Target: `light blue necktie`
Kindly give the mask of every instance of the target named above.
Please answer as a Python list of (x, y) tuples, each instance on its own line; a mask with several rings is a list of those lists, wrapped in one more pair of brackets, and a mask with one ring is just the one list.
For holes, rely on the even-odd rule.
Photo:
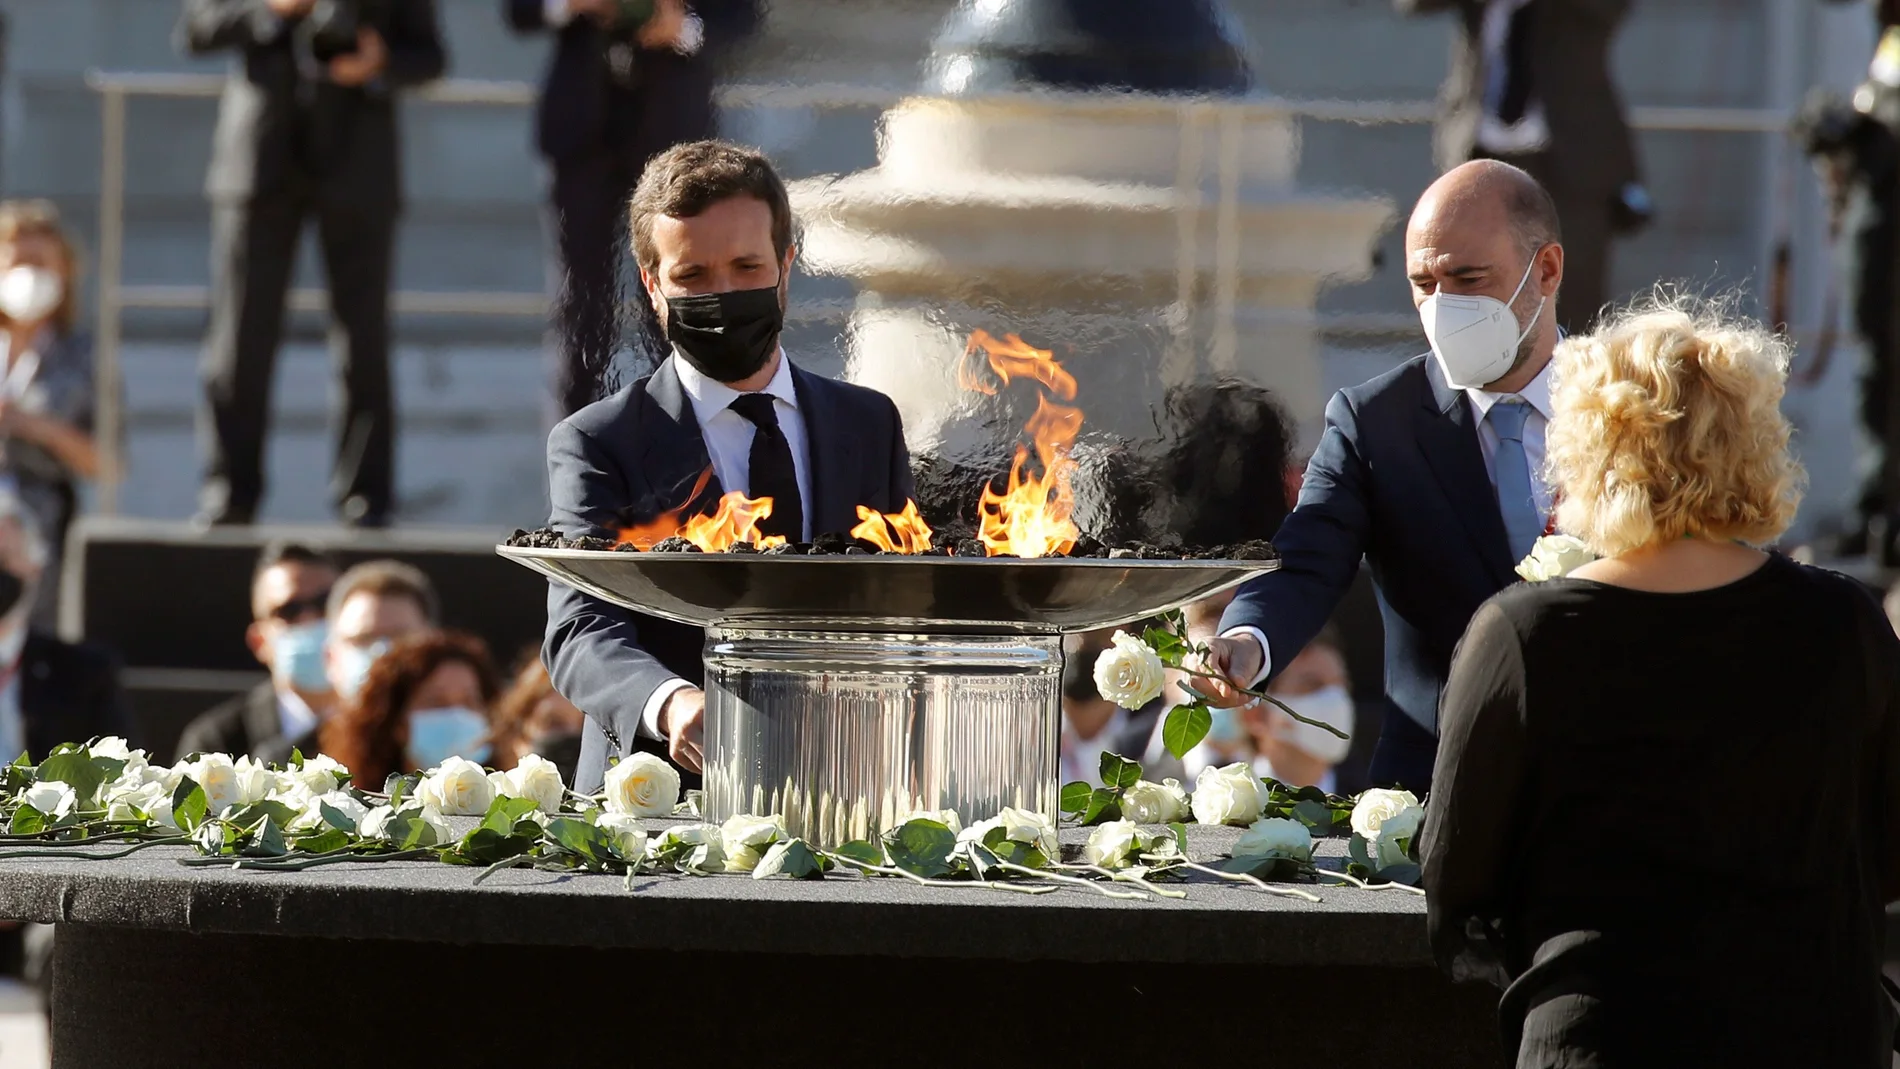
[(1487, 418), (1499, 436), (1499, 443), (1494, 459), (1496, 490), (1501, 514), (1514, 560), (1520, 560), (1529, 555), (1537, 538), (1545, 532), (1545, 521), (1536, 504), (1529, 467), (1523, 441), (1523, 430), (1532, 408), (1529, 404), (1514, 399), (1499, 401), (1490, 408)]

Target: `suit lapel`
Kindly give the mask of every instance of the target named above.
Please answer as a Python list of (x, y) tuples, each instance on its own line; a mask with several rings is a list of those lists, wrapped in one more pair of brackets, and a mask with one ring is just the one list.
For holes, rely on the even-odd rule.
[(1418, 442), (1444, 494), (1486, 566), (1501, 586), (1514, 581), (1508, 538), (1480, 448), (1476, 425), (1462, 392), (1447, 385), (1434, 361), (1428, 359), (1424, 367), (1432, 390), (1418, 414)]
[(814, 511), (812, 526), (813, 534), (848, 531), (857, 524), (856, 473), (861, 470), (858, 454), (859, 443), (837, 411), (831, 383), (792, 365), (792, 375), (805, 430)]
[[(690, 514), (708, 510), (724, 493), (716, 473), (711, 474), (712, 465), (699, 423), (671, 359), (663, 360), (646, 384), (646, 394), (653, 406), (638, 423), (638, 464), (649, 491), (649, 499), (636, 501), (633, 511), (644, 514), (632, 522), (645, 522), (669, 510), (685, 507)], [(707, 476), (704, 488), (696, 495), (691, 492), (702, 476)]]

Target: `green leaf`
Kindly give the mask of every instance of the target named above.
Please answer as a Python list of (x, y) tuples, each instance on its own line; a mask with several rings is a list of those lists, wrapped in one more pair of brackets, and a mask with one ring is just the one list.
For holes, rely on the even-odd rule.
[(1177, 758), (1183, 758), (1204, 739), (1211, 727), (1211, 716), (1205, 703), (1198, 702), (1177, 707), (1169, 713), (1164, 724), (1163, 735), (1164, 744), (1170, 753)]
[(196, 831), (206, 820), (208, 809), (207, 797), (201, 787), (190, 776), (184, 776), (173, 794), (173, 818), (175, 823), (188, 834)]
[(315, 832), (303, 834), (293, 839), (295, 849), (312, 853), (325, 853), (345, 848), (351, 844), (353, 837), (350, 833), (335, 827), (325, 827)]
[(1216, 863), (1215, 867), (1227, 872), (1248, 874), (1258, 879), (1288, 881), (1295, 879), (1303, 873), (1305, 865), (1293, 858), (1248, 856), (1226, 858)]
[(1048, 859), (1037, 847), (1007, 838), (1002, 838), (995, 842), (986, 842), (985, 846), (995, 854), (1000, 860), (1029, 868), (1040, 869), (1047, 865)]
[(1080, 823), (1085, 826), (1091, 826), (1119, 819), (1121, 815), (1120, 802), (1122, 793), (1119, 789), (1097, 788), (1092, 793)]
[(305, 757), (301, 752), (300, 748), (293, 747), (287, 767), (293, 770), (300, 770), (304, 767), (305, 761)]
[(1179, 822), (1168, 825), (1174, 835), (1181, 858), (1188, 858), (1188, 842), (1186, 824)]
[(235, 826), (243, 830), (250, 830), (264, 820), (274, 821), (280, 826), (286, 826), (298, 816), (298, 812), (282, 802), (270, 800), (264, 800), (241, 807), (230, 813), (227, 818)]
[(420, 777), (415, 774), (392, 773), (385, 781), (384, 792), (388, 797), (387, 804), (396, 809), (400, 809), (404, 801), (416, 790), (420, 783)]
[(278, 824), (273, 820), (266, 817), (245, 838), (240, 852), (245, 856), (258, 857), (280, 857), (288, 853), (288, 848), (283, 834)]
[(1176, 668), (1181, 666), (1188, 654), (1192, 652), (1190, 645), (1175, 632), (1158, 628), (1150, 628), (1143, 632), (1143, 641), (1152, 648), (1166, 666)]
[(819, 856), (801, 839), (792, 839), (772, 844), (753, 872), (753, 879), (765, 879), (779, 874), (800, 879), (821, 878), (830, 866), (829, 860)]
[(1126, 789), (1138, 782), (1142, 772), (1142, 767), (1138, 762), (1132, 761), (1117, 754), (1105, 751), (1101, 754), (1099, 764), (1099, 773), (1101, 781), (1106, 787)]
[(435, 830), (415, 811), (397, 813), (391, 817), (384, 828), (386, 836), (395, 850), (407, 850), (434, 845), (447, 845), (435, 843)]
[(325, 802), (319, 802), (319, 814), (323, 821), (333, 830), (337, 830), (353, 836), (357, 833), (358, 823), (347, 814)]
[[(850, 861), (856, 862), (863, 866), (884, 866), (886, 862), (884, 851), (878, 844), (863, 840), (853, 840), (843, 844), (832, 852)], [(867, 870), (860, 867), (860, 871), (869, 874)]]
[(537, 841), (535, 837), (510, 834), (487, 826), (477, 828), (464, 837), (449, 859), (472, 864), (489, 865), (527, 853), (532, 849)]
[(1065, 814), (1078, 814), (1086, 810), (1093, 790), (1087, 782), (1075, 781), (1063, 786), (1061, 790), (1060, 803), (1061, 812)]
[(1317, 802), (1309, 799), (1297, 802), (1291, 809), (1291, 816), (1306, 825), (1319, 835), (1329, 834), (1334, 824), (1334, 815), (1332, 810), (1322, 802)]
[(1361, 835), (1354, 834), (1349, 842), (1348, 853), (1351, 861), (1369, 871), (1373, 868), (1374, 862), (1371, 847), (1367, 840)]
[(14, 812), (8, 830), (11, 835), (34, 835), (47, 830), (49, 823), (45, 815), (31, 805), (21, 803)]
[(0, 770), (0, 795), (14, 794), (33, 783), (33, 767), (28, 754), (22, 752), (13, 762)]
[(125, 762), (119, 759), (93, 758), (85, 750), (74, 750), (49, 756), (37, 769), (36, 778), (40, 781), (61, 781), (71, 787), (77, 797), (80, 809), (92, 808), (99, 786), (117, 777), (123, 770)]
[(568, 818), (557, 818), (549, 822), (545, 830), (547, 839), (565, 850), (578, 856), (595, 865), (601, 865), (617, 859), (613, 840), (607, 833), (592, 825)]
[(886, 847), (892, 864), (910, 873), (928, 878), (938, 878), (949, 875), (956, 870), (949, 858), (956, 845), (956, 836), (945, 824), (920, 818), (911, 820), (886, 838)]
[(530, 812), (537, 808), (533, 799), (505, 797), (496, 797), (486, 813), (480, 827), (492, 830), (505, 835), (513, 833), (516, 825)]

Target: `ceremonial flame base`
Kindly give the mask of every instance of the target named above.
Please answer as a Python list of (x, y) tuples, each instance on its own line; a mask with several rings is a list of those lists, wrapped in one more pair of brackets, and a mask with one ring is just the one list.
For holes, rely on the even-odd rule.
[(1009, 806), (1058, 817), (1061, 634), (1124, 624), (1218, 593), (1277, 566), (1274, 561), (1184, 561), (846, 556), (782, 556), (608, 552), (503, 546), (499, 552), (558, 581), (637, 611), (707, 628), (704, 818), (718, 822), (737, 814), (781, 814), (789, 832), (824, 848), (876, 835), (916, 809), (954, 810), (966, 826)]

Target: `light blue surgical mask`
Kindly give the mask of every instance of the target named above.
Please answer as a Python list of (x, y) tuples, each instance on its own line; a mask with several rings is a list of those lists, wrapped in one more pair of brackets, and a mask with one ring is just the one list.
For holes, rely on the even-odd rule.
[(328, 635), (327, 622), (318, 621), (287, 628), (279, 633), (272, 643), (271, 657), (278, 676), (300, 692), (321, 693), (331, 690), (323, 654)]
[(1210, 708), (1210, 726), (1206, 737), (1209, 741), (1220, 744), (1231, 744), (1239, 742), (1246, 738), (1246, 733), (1235, 708)]
[(463, 706), (412, 711), (407, 717), (408, 731), (407, 757), (418, 770), (435, 768), (450, 757), (462, 757), (481, 764), (489, 758), (491, 748), (486, 739), (490, 731), (488, 718), (479, 712)]
[(342, 644), (337, 646), (336, 652), (339, 662), (338, 695), (345, 699), (352, 699), (360, 692), (375, 661), (391, 648), (391, 643), (385, 638), (365, 647)]

